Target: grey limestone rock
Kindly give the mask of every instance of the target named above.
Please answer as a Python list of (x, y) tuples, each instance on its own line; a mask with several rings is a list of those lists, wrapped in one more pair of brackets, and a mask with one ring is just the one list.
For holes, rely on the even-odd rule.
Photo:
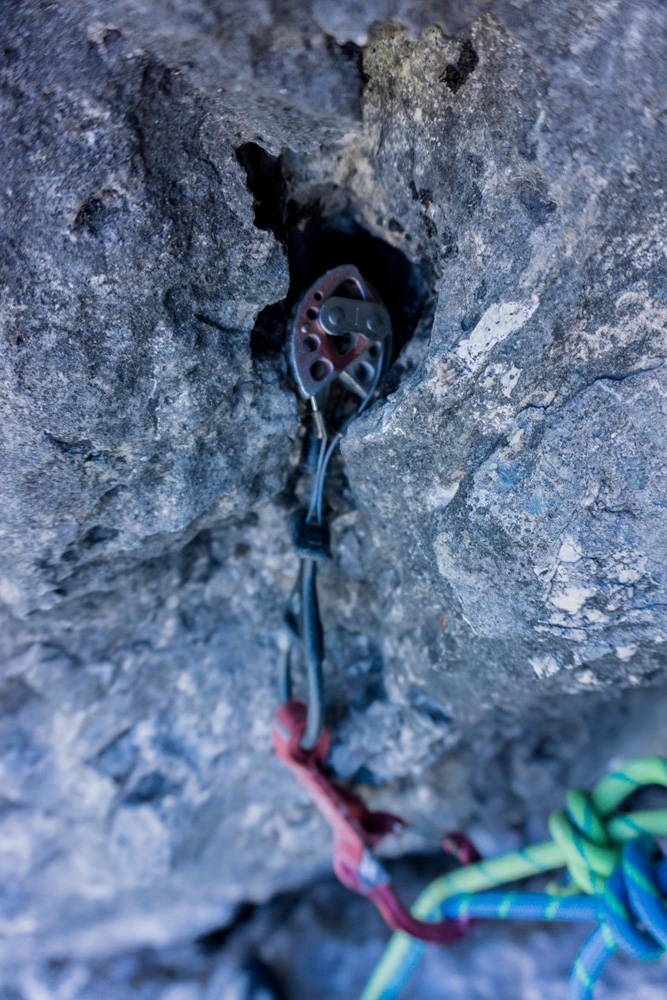
[[(375, 269), (404, 345), (375, 404), (351, 428), (326, 490), (334, 557), (319, 579), (327, 648), (327, 694), (337, 772), (363, 783), (370, 799), (422, 823), (471, 826), (489, 851), (533, 833), (572, 781), (588, 786), (618, 754), (667, 751), (662, 705), (667, 631), (665, 465), (667, 11), (658, 3), (377, 2), (140, 3), (136, 0), (4, 4), (0, 77), (3, 124), (1, 212), (2, 474), (0, 749), (0, 960), (18, 996), (88, 996), (91, 968), (105, 981), (118, 954), (143, 946), (168, 947), (234, 919), (237, 905), (301, 886), (329, 867), (330, 838), (312, 807), (270, 753), (269, 726), (276, 699), (277, 632), (297, 568), (289, 522), (299, 502), (299, 412), (280, 346), (284, 320), (310, 268), (348, 248)], [(67, 960), (72, 986), (48, 986), (50, 959)], [(211, 970), (196, 964), (183, 997), (200, 997)]]

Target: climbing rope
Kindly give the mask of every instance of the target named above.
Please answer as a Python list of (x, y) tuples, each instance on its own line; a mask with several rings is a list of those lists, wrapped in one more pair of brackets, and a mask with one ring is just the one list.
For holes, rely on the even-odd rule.
[[(553, 813), (548, 822), (552, 840), (460, 868), (432, 882), (419, 897), (412, 910), (414, 917), (428, 921), (469, 918), (591, 922), (599, 924), (574, 961), (570, 982), (570, 1000), (587, 1000), (608, 958), (619, 948), (635, 958), (652, 962), (667, 950), (667, 860), (656, 861), (657, 846), (652, 837), (667, 836), (667, 808), (616, 814), (618, 807), (637, 789), (651, 785), (667, 786), (667, 761), (653, 757), (635, 759), (603, 778), (589, 795), (578, 790), (567, 793), (565, 810)], [(424, 944), (404, 934), (394, 935), (360, 1000), (393, 1000), (400, 993), (423, 952)], [(543, 893), (493, 892), (482, 891), (565, 867), (570, 879), (563, 889), (552, 883)]]
[[(288, 344), (291, 370), (301, 398), (308, 404), (316, 444), (308, 504), (296, 521), (295, 547), (300, 559), (298, 575), (287, 607), (281, 643), (280, 706), (274, 720), (272, 736), (275, 751), (305, 789), (332, 828), (334, 871), (343, 884), (372, 901), (395, 934), (364, 992), (361, 1000), (391, 1000), (399, 995), (428, 942), (451, 945), (467, 933), (472, 919), (560, 920), (598, 924), (575, 960), (570, 980), (570, 1000), (587, 1000), (607, 960), (617, 949), (646, 962), (659, 958), (667, 949), (667, 859), (660, 860), (655, 837), (667, 836), (667, 809), (617, 813), (627, 796), (647, 785), (667, 786), (667, 761), (651, 757), (635, 759), (602, 779), (591, 793), (569, 791), (564, 809), (549, 818), (551, 840), (493, 859), (482, 859), (463, 833), (451, 834), (442, 845), (462, 866), (430, 884), (409, 912), (398, 899), (388, 875), (372, 852), (385, 837), (399, 835), (406, 825), (398, 816), (370, 810), (358, 796), (332, 779), (327, 765), (330, 737), (324, 726), (324, 638), (317, 597), (317, 563), (329, 558), (329, 531), (324, 519), (324, 484), (332, 456), (351, 423), (370, 403), (391, 353), (392, 331), (388, 313), (376, 292), (350, 264), (326, 272), (304, 295), (294, 311)], [(565, 881), (549, 884), (543, 892), (492, 891), (503, 885), (564, 868)], [(293, 699), (292, 672), (298, 655), (306, 671), (307, 703)]]

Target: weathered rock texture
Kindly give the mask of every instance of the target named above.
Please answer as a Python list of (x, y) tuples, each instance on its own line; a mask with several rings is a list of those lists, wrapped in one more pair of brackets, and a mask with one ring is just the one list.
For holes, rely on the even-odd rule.
[(50, 958), (98, 959), (121, 949), (191, 937), (229, 919), (235, 903), (301, 884), (328, 866), (329, 838), (307, 801), (270, 755), (268, 731), (275, 700), (276, 634), (296, 570), (288, 523), (297, 504), (298, 412), (280, 347), (281, 321), (317, 261), (368, 260), (406, 344), (377, 403), (350, 432), (327, 496), (336, 558), (321, 578), (335, 766), (367, 782), (370, 797), (414, 818), (491, 830), (534, 833), (569, 781), (589, 784), (616, 754), (667, 751), (662, 690), (628, 692), (664, 681), (666, 625), (666, 288), (667, 10), (659, 3), (509, 2), (483, 3), (183, 2), (64, 0), (2, 5), (2, 448), (0, 763), (0, 926), (6, 975), (32, 1000), (25, 970)]

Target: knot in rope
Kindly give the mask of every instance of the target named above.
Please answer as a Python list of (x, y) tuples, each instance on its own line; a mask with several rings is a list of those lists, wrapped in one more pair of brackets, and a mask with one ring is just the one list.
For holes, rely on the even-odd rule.
[(621, 949), (634, 958), (646, 961), (658, 960), (667, 948), (667, 901), (662, 894), (667, 873), (667, 866), (664, 861), (659, 865), (655, 859), (655, 847), (648, 839), (624, 844), (621, 861), (605, 884), (604, 909), (601, 915), (603, 925), (611, 931), (616, 943)]
[(565, 809), (550, 814), (548, 826), (551, 836), (562, 850), (567, 868), (574, 882), (580, 890), (588, 894), (600, 895), (604, 892), (607, 880), (618, 865), (621, 857), (620, 845), (614, 843), (607, 826), (611, 818), (600, 813), (591, 794), (580, 790), (570, 790), (566, 796)]
[[(570, 981), (570, 1000), (590, 1000), (594, 985), (610, 956), (619, 949), (636, 958), (651, 962), (667, 952), (667, 857), (660, 858), (655, 838), (667, 836), (667, 809), (621, 810), (622, 805), (636, 790), (653, 784), (667, 789), (667, 759), (642, 756), (625, 762), (597, 781), (590, 794), (576, 790), (566, 794), (565, 810), (551, 814), (548, 825), (553, 840), (494, 858), (486, 858), (443, 875), (423, 891), (414, 908), (425, 919), (465, 916), (471, 918), (566, 920), (596, 923), (597, 927), (582, 948), (574, 964)], [(421, 943), (396, 935), (363, 995), (363, 1000), (394, 1000), (419, 956)], [(534, 876), (536, 872), (556, 871), (565, 866), (574, 884), (565, 889), (543, 892), (496, 891), (499, 885)]]
[(624, 844), (620, 862), (607, 880), (598, 913), (600, 925), (584, 944), (573, 966), (570, 982), (569, 1000), (590, 1000), (594, 985), (608, 959), (618, 947), (633, 958), (645, 961), (656, 961), (667, 951), (667, 859), (656, 861), (656, 845), (649, 837)]

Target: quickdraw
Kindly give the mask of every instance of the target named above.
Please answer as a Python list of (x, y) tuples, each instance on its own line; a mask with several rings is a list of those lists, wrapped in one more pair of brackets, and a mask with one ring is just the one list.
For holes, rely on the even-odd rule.
[[(331, 779), (326, 767), (330, 738), (323, 726), (323, 632), (319, 612), (316, 582), (317, 562), (329, 558), (329, 532), (323, 516), (323, 494), (326, 472), (334, 451), (351, 422), (369, 405), (391, 357), (392, 331), (390, 316), (377, 292), (353, 265), (343, 265), (327, 272), (309, 288), (294, 310), (288, 343), (289, 364), (300, 395), (310, 408), (312, 424), (318, 442), (309, 506), (295, 521), (295, 546), (300, 558), (299, 574), (287, 608), (282, 646), (281, 690), (283, 702), (274, 719), (273, 748), (309, 794), (333, 831), (333, 866), (339, 880), (350, 889), (372, 900), (389, 926), (424, 941), (451, 943), (466, 933), (470, 922), (464, 918), (434, 922), (415, 919), (397, 898), (385, 869), (371, 852), (387, 836), (401, 834), (406, 824), (397, 816), (369, 810), (360, 798)], [(308, 704), (292, 699), (292, 658), (298, 646), (306, 669), (308, 689)], [(459, 833), (443, 840), (444, 851), (464, 864), (478, 858), (473, 845)]]
[[(443, 848), (460, 866), (428, 887), (409, 912), (401, 903), (373, 850), (388, 836), (402, 833), (405, 821), (389, 813), (371, 811), (358, 796), (335, 781), (326, 769), (331, 736), (324, 727), (323, 671), (324, 645), (316, 585), (317, 563), (329, 558), (329, 532), (323, 516), (325, 477), (331, 458), (352, 420), (369, 405), (392, 355), (392, 321), (379, 295), (352, 264), (328, 271), (306, 292), (295, 308), (288, 340), (289, 363), (298, 392), (309, 408), (311, 422), (305, 445), (313, 481), (308, 506), (295, 522), (295, 546), (301, 560), (298, 577), (288, 604), (281, 644), (281, 704), (275, 716), (272, 735), (275, 752), (303, 786), (333, 831), (333, 869), (343, 885), (371, 900), (396, 934), (367, 987), (361, 1000), (390, 1000), (398, 995), (426, 943), (453, 944), (467, 932), (472, 918), (591, 921), (599, 925), (573, 965), (570, 990), (572, 1000), (586, 1000), (607, 958), (619, 947), (638, 959), (653, 960), (667, 951), (667, 860), (656, 860), (654, 836), (667, 836), (666, 809), (615, 815), (618, 806), (637, 788), (651, 783), (667, 787), (667, 763), (659, 758), (638, 758), (600, 781), (592, 793), (569, 792), (566, 809), (549, 820), (553, 840), (498, 858), (481, 860), (472, 843), (460, 832), (443, 839)], [(564, 888), (552, 885), (543, 893), (485, 892), (481, 891), (564, 866), (571, 882)], [(307, 704), (292, 698), (293, 658), (299, 649), (307, 675)]]

